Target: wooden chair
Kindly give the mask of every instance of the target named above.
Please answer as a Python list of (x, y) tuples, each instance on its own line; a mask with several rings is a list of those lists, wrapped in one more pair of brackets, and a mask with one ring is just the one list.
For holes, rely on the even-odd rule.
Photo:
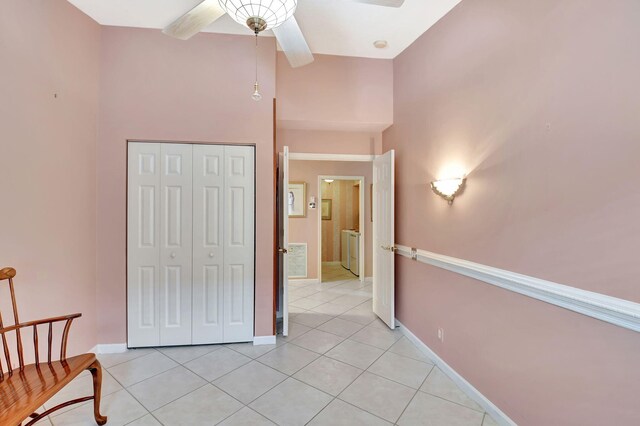
[[(4, 328), (0, 312), (0, 331), (5, 362), (0, 359), (0, 425), (5, 426), (21, 425), (24, 420), (31, 419), (26, 425), (31, 425), (55, 411), (70, 405), (90, 400), (94, 401), (94, 417), (97, 424), (104, 425), (108, 418), (99, 414), (102, 378), (101, 364), (92, 353), (66, 358), (66, 352), (69, 330), (73, 320), (82, 314), (76, 314), (23, 323), (19, 322), (13, 282), (16, 272), (13, 268), (0, 269), (0, 282), (8, 280), (15, 324)], [(64, 402), (39, 414), (35, 412), (48, 400), (76, 377), (85, 370), (89, 370), (93, 378), (93, 395)], [(32, 328), (33, 343), (35, 363), (25, 366), (21, 330), (27, 335)], [(54, 323), (64, 323), (59, 355), (59, 360), (52, 361), (53, 327)], [(48, 327), (46, 360), (40, 360), (38, 337), (38, 326)], [(8, 336), (14, 332), (17, 351), (11, 351)], [(11, 355), (17, 353), (18, 367), (12, 364)]]

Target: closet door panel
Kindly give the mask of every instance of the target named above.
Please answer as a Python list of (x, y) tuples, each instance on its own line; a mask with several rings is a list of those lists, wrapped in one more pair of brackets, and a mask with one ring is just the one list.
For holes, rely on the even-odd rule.
[(223, 245), (224, 231), (223, 207), (224, 203), (224, 147), (217, 145), (194, 145), (193, 166), (193, 293), (193, 344), (221, 343), (223, 339), (223, 291), (224, 249)]
[(254, 317), (254, 234), (255, 194), (254, 147), (225, 146), (224, 189), (224, 303), (224, 342), (232, 342), (249, 341), (253, 339)]
[(160, 190), (161, 194), (160, 235), (160, 293), (159, 297), (160, 311), (160, 344), (164, 346), (169, 345), (184, 345), (192, 343), (191, 329), (192, 289), (192, 146), (187, 144), (161, 144), (161, 169)]
[(127, 248), (128, 347), (157, 346), (160, 342), (160, 329), (158, 296), (158, 285), (160, 272), (160, 145), (148, 143), (129, 143), (128, 148), (128, 177)]

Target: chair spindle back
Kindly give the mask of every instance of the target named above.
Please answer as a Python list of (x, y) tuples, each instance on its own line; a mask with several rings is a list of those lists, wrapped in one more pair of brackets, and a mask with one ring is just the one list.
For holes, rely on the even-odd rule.
[(2, 315), (0, 311), (0, 331), (4, 357), (6, 368), (0, 357), (0, 381), (4, 380), (5, 371), (11, 376), (14, 371), (11, 356), (10, 344), (7, 338), (8, 333), (15, 332), (16, 351), (20, 372), (24, 369), (25, 365), (24, 358), (24, 351), (21, 332), (22, 329), (32, 328), (33, 342), (33, 354), (36, 366), (40, 364), (40, 360), (38, 330), (39, 325), (48, 325), (47, 348), (47, 352), (46, 363), (52, 364), (53, 327), (53, 323), (58, 322), (65, 322), (61, 342), (60, 355), (59, 360), (64, 362), (66, 359), (66, 355), (68, 336), (72, 321), (81, 315), (77, 314), (61, 317), (57, 317), (44, 320), (20, 323), (18, 312), (13, 279), (16, 274), (16, 269), (9, 267), (0, 269), (0, 282), (4, 281), (8, 281), (13, 313), (14, 324), (10, 326), (4, 326)]

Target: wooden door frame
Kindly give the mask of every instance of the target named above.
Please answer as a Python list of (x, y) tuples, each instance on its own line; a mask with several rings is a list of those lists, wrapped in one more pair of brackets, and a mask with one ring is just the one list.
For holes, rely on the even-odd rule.
[(277, 114), (277, 101), (274, 97), (272, 106), (273, 110), (273, 190), (274, 204), (273, 227), (273, 307), (272, 328), (273, 336), (277, 335), (277, 307), (279, 291), (279, 253), (278, 249), (279, 241), (278, 216), (278, 183), (279, 175), (278, 160), (277, 137), (277, 124), (276, 120)]

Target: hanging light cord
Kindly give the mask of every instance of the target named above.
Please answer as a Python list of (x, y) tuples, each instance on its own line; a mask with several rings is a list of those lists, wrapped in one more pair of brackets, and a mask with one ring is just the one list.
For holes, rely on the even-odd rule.
[(258, 56), (259, 52), (258, 47), (258, 31), (256, 31), (256, 44), (255, 73), (255, 77), (254, 92), (251, 98), (255, 100), (255, 101), (259, 101), (262, 99), (262, 95), (261, 95), (259, 90), (258, 75)]

